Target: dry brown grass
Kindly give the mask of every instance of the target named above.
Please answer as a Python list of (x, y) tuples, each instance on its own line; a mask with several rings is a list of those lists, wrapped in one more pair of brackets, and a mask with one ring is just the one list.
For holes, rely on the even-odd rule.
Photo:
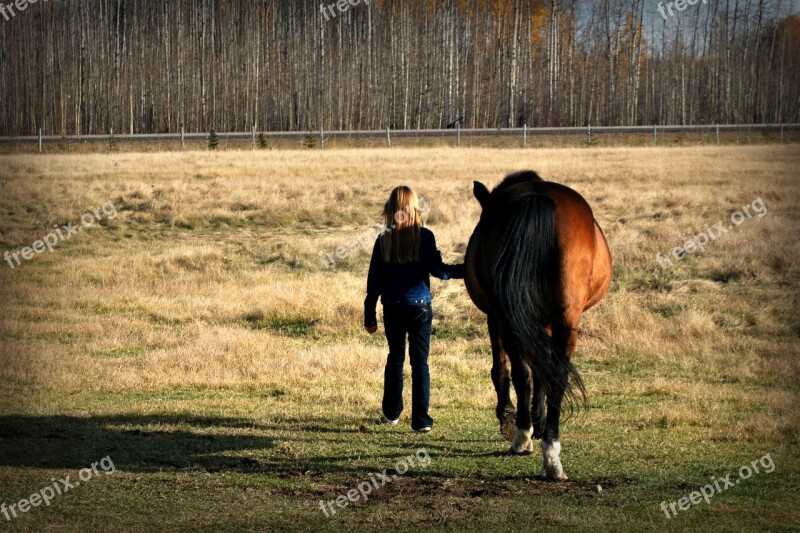
[[(324, 271), (317, 256), (348, 242), (374, 223), (390, 188), (408, 183), (427, 199), (432, 210), (428, 221), (447, 260), (460, 261), (479, 212), (470, 190), (474, 178), (494, 185), (509, 171), (532, 167), (547, 179), (568, 184), (586, 196), (608, 236), (615, 263), (615, 280), (609, 296), (585, 317), (577, 361), (595, 398), (602, 391), (662, 398), (664, 402), (630, 418), (645, 424), (687, 424), (712, 418), (718, 406), (737, 395), (737, 387), (769, 383), (781, 390), (764, 409), (796, 414), (798, 363), (798, 173), (800, 158), (796, 146), (635, 148), (538, 150), (440, 149), (57, 155), (2, 157), (2, 249), (15, 251), (41, 237), (54, 223), (75, 220), (87, 210), (112, 199), (120, 215), (11, 271), (6, 264), (0, 274), (3, 307), (0, 363), (8, 392), (18, 395), (5, 408), (40, 410), (21, 390), (112, 392), (175, 389), (277, 389), (298, 413), (314, 402), (336, 412), (376, 410), (382, 390), (383, 339), (365, 335), (360, 328), (367, 259), (363, 251)], [(487, 377), (490, 364), (481, 314), (472, 306), (461, 282), (435, 283), (437, 327), (432, 356), (436, 409), (453, 404), (490, 408), (494, 397)], [(654, 256), (680, 245), (706, 224), (712, 224), (760, 196), (769, 215), (747, 221), (728, 236), (664, 272)], [(759, 434), (788, 430), (797, 438), (796, 417), (767, 415), (741, 423), (743, 430)], [(746, 402), (758, 403), (765, 395), (756, 392)]]

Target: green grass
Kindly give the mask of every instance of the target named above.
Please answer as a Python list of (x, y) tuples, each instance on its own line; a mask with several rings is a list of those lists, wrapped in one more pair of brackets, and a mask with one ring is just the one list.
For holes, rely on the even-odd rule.
[[(562, 484), (537, 481), (538, 458), (508, 456), (488, 410), (435, 408), (436, 430), (429, 436), (412, 435), (405, 419), (399, 428), (380, 426), (368, 417), (292, 415), (291, 395), (238, 391), (165, 391), (110, 400), (110, 414), (97, 414), (106, 402), (90, 394), (50, 399), (87, 415), (14, 415), (2, 417), (3, 437), (2, 500), (10, 503), (49, 484), (50, 478), (72, 474), (107, 455), (118, 469), (111, 475), (103, 474), (55, 500), (50, 508), (35, 508), (13, 522), (14, 530), (40, 530), (58, 523), (69, 529), (88, 522), (102, 524), (104, 530), (201, 529), (222, 531), (308, 528), (364, 530), (379, 525), (401, 528), (518, 530), (526, 528), (587, 530), (600, 523), (617, 530), (790, 530), (797, 525), (798, 509), (792, 503), (798, 480), (797, 447), (725, 437), (721, 427), (658, 424), (630, 428), (597, 419), (626, 420), (658, 399), (621, 394), (598, 397), (591, 410), (565, 427), (563, 459), (572, 479)], [(759, 474), (715, 496), (710, 506), (702, 503), (668, 520), (660, 509), (661, 501), (674, 501), (760, 457), (770, 452), (776, 470)], [(368, 478), (370, 473), (392, 470), (399, 459), (426, 450), (431, 464), (413, 469), (363, 502), (352, 504), (326, 519), (317, 503), (334, 499)], [(243, 395), (254, 408), (250, 414), (233, 412), (225, 406), (233, 396)], [(136, 407), (126, 414), (122, 402)]]

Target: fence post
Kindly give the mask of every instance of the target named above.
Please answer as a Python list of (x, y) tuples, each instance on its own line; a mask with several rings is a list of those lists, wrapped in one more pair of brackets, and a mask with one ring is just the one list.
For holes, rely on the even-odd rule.
[(657, 126), (658, 125), (654, 124), (653, 129), (653, 143), (655, 147), (657, 144)]
[(42, 128), (39, 128), (38, 139), (38, 149), (39, 153), (42, 153), (43, 145), (42, 132)]
[(386, 134), (387, 144), (389, 148), (393, 147), (391, 145), (390, 131), (390, 128), (387, 126), (386, 130)]
[(460, 147), (461, 143), (461, 132), (460, 123), (458, 123), (456, 124), (457, 134), (457, 147)]
[(526, 148), (527, 146), (527, 123), (523, 124), (523, 148)]
[(181, 128), (181, 149), (184, 150), (185, 148), (185, 129), (182, 123)]
[(252, 128), (251, 145), (251, 149), (255, 151), (256, 145), (256, 125), (254, 124)]
[(320, 126), (320, 143), (321, 149), (325, 149), (324, 132), (323, 126)]
[(719, 124), (716, 124), (716, 144), (719, 145), (720, 143), (720, 139)]
[(783, 144), (784, 144), (784, 125), (785, 124), (781, 123), (781, 132), (780, 143)]
[(591, 126), (589, 123), (587, 126), (587, 144), (590, 145), (591, 145), (592, 140), (591, 133)]

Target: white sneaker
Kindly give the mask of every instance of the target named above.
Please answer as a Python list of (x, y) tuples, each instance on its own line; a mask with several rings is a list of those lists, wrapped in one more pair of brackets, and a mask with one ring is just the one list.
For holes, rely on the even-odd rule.
[(385, 416), (381, 416), (380, 421), (381, 424), (384, 424), (392, 426), (396, 426), (399, 422), (399, 418), (394, 420), (389, 419)]
[(424, 426), (424, 427), (417, 429), (412, 430), (416, 433), (424, 434), (429, 433), (431, 432), (432, 428), (431, 426)]

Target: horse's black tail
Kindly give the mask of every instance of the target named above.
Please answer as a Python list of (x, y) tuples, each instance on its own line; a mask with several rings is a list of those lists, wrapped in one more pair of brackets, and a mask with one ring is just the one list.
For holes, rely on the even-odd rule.
[[(520, 357), (529, 364), (533, 372), (533, 377), (548, 396), (552, 391), (563, 390), (568, 409), (573, 410), (577, 403), (586, 403), (586, 393), (581, 377), (569, 359), (567, 352), (568, 329), (564, 322), (561, 283), (561, 259), (555, 224), (555, 204), (550, 197), (533, 193), (513, 202), (500, 217), (505, 223), (505, 230), (499, 244), (495, 267), (494, 290), (495, 307), (500, 317), (500, 335), (505, 350), (511, 357)], [(544, 330), (546, 325), (551, 325), (552, 337)]]

